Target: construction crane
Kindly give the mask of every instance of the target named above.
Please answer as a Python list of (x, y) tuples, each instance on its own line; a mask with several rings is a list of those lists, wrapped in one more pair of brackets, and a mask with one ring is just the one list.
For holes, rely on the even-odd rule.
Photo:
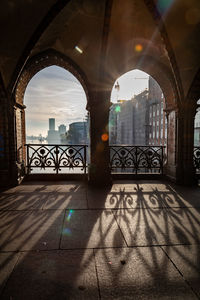
[(150, 78), (141, 78), (137, 77), (139, 78), (135, 77), (134, 79), (138, 79), (142, 80), (146, 79), (144, 80), (148, 79), (147, 80)]

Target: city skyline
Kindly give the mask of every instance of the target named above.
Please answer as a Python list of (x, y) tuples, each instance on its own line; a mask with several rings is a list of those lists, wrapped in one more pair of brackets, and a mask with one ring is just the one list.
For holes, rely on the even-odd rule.
[[(62, 124), (66, 125), (68, 129), (70, 123), (86, 120), (84, 119), (87, 113), (86, 106), (86, 96), (82, 86), (80, 83), (71, 73), (60, 67), (54, 66), (50, 66), (37, 73), (31, 80), (28, 85), (25, 93), (24, 100), (26, 107), (26, 135), (30, 136), (32, 135), (37, 136), (41, 133), (43, 137), (47, 136), (48, 126), (48, 118), (56, 118), (56, 128)], [(123, 75), (117, 79), (114, 85), (115, 86), (117, 81), (121, 87), (118, 91), (114, 87), (111, 94), (111, 102), (116, 102), (118, 98), (128, 100), (135, 94), (139, 93), (146, 88), (148, 88), (148, 80), (149, 75), (139, 70), (134, 70)], [(143, 78), (139, 80), (138, 78)]]

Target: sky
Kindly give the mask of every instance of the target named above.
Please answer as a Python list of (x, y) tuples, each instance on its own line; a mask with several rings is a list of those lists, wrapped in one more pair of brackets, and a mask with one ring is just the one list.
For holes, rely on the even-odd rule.
[[(149, 75), (146, 73), (139, 70), (134, 70), (124, 74), (116, 80), (111, 94), (111, 102), (117, 102), (117, 100), (130, 100), (133, 96), (138, 94), (148, 88), (148, 81)], [(120, 87), (118, 92), (114, 87), (118, 81)]]
[[(80, 83), (71, 73), (60, 67), (54, 66), (50, 66), (37, 73), (30, 81), (26, 89), (24, 99), (24, 103), (26, 106), (26, 134), (38, 136), (40, 133), (43, 137), (47, 136), (48, 126), (48, 118), (55, 118), (56, 124), (56, 130), (59, 125), (64, 124), (68, 127), (71, 122), (84, 121), (87, 113), (86, 108), (86, 95)], [(124, 99), (129, 100), (134, 94), (138, 94), (146, 88), (148, 88), (148, 75), (141, 71), (135, 70), (127, 73), (117, 79), (114, 85), (115, 87), (117, 80), (120, 86), (119, 90), (113, 88), (111, 95), (111, 101), (115, 102), (119, 99)]]

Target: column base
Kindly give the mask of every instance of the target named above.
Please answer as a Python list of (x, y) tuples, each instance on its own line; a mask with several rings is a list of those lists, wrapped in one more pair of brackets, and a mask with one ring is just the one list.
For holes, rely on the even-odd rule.
[(165, 169), (164, 167), (164, 172), (167, 178), (171, 181), (177, 184), (182, 185), (188, 186), (197, 185), (198, 183), (198, 179), (195, 173), (195, 171), (194, 167), (190, 165), (191, 166), (186, 167), (175, 165), (166, 165)]
[(112, 180), (111, 176), (110, 171), (109, 169), (105, 170), (104, 168), (98, 169), (97, 166), (91, 164), (88, 169), (88, 184), (92, 186), (103, 187), (108, 186), (112, 184)]

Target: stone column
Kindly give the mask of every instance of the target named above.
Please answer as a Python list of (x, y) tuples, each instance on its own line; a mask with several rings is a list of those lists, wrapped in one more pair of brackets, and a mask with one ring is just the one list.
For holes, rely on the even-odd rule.
[(16, 149), (17, 159), (16, 163), (18, 171), (18, 180), (20, 183), (25, 174), (25, 167), (26, 153), (24, 143), (25, 145), (25, 110), (26, 106), (22, 104), (16, 103), (15, 104), (15, 123), (16, 145)]
[(0, 82), (0, 186), (5, 186), (7, 181), (8, 181), (9, 175), (9, 159), (8, 136), (8, 123), (9, 125), (8, 118), (7, 109), (6, 105), (7, 99), (5, 91), (2, 80)]
[(186, 185), (191, 185), (196, 183), (195, 175), (195, 171), (193, 163), (194, 134), (194, 127), (195, 107), (191, 103), (187, 105), (183, 104), (180, 109), (174, 108), (173, 110), (167, 111), (168, 125), (167, 151), (167, 164), (165, 169), (165, 173), (168, 177), (174, 181), (179, 184)]
[(181, 184), (187, 185), (191, 185), (196, 183), (195, 169), (193, 161), (194, 147), (194, 120), (196, 112), (196, 106), (192, 102), (187, 101), (185, 105), (182, 106), (178, 113), (178, 134), (177, 169), (177, 182)]
[(19, 182), (17, 181), (18, 173), (16, 163), (16, 157), (15, 136), (15, 128), (14, 124), (15, 120), (14, 115), (14, 106), (11, 99), (8, 96), (4, 87), (2, 79), (0, 77), (0, 108), (1, 106), (0, 113), (0, 187), (6, 187), (15, 185)]
[(90, 163), (88, 172), (89, 178), (89, 183), (93, 185), (99, 186), (104, 185), (109, 185), (111, 181), (111, 178), (109, 164), (109, 130), (108, 126), (109, 118), (110, 96), (110, 93), (103, 91), (95, 91), (90, 94), (90, 101), (89, 105), (90, 117)]

